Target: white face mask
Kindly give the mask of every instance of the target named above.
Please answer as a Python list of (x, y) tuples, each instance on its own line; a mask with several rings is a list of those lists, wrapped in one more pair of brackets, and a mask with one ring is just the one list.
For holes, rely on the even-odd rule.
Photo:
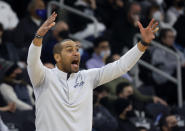
[(153, 14), (153, 18), (158, 21), (161, 21), (162, 19), (162, 15), (160, 11), (157, 11)]
[(82, 56), (84, 51), (81, 47), (79, 50), (80, 56)]
[(111, 51), (109, 50), (103, 50), (105, 51), (101, 51), (100, 55), (103, 59), (105, 56), (108, 57), (111, 55)]
[(159, 5), (163, 4), (163, 0), (156, 0), (156, 3)]

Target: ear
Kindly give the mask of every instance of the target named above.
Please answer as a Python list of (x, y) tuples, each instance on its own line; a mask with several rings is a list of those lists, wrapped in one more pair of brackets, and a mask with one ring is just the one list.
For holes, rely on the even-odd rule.
[(61, 56), (58, 54), (54, 54), (54, 58), (56, 62), (57, 63), (61, 61)]

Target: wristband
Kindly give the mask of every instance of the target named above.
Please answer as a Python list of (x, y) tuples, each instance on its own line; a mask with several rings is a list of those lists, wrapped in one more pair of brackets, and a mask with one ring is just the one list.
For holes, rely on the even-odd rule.
[(142, 40), (140, 41), (143, 46), (149, 46), (150, 44), (151, 43), (147, 43)]
[(41, 36), (37, 34), (36, 33), (35, 38), (39, 38), (40, 39), (44, 37), (42, 36)]

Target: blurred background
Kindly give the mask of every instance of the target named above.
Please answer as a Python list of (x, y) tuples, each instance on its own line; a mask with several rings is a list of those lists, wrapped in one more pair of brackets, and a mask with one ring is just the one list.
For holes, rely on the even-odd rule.
[(185, 0), (57, 0), (0, 0), (0, 131), (35, 131), (35, 100), (32, 86), (29, 79), (26, 68), (26, 61), (29, 47), (34, 37), (37, 30), (47, 17), (54, 11), (58, 13), (56, 22), (56, 26), (51, 29), (44, 38), (43, 42), (41, 59), (45, 66), (49, 68), (55, 68), (55, 63), (52, 53), (53, 48), (56, 43), (69, 38), (80, 42), (82, 46), (79, 50), (81, 54), (81, 69), (99, 68), (117, 60), (141, 39), (137, 25), (138, 20), (146, 27), (152, 18), (159, 22), (159, 31), (146, 52), (132, 70), (118, 78), (94, 90), (93, 107), (93, 127), (92, 131), (185, 131), (185, 88), (185, 7)]

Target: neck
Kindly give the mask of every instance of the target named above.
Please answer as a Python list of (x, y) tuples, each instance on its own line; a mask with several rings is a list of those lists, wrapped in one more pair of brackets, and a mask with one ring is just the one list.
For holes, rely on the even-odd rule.
[(62, 66), (62, 65), (57, 63), (56, 65), (58, 69), (66, 73), (71, 73), (66, 71), (65, 71)]

